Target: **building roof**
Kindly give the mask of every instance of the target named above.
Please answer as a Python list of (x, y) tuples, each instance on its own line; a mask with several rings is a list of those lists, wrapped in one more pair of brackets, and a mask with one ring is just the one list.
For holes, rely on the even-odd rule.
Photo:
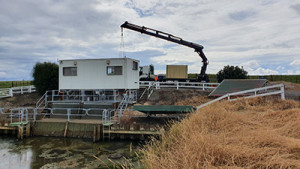
[(268, 80), (262, 79), (226, 79), (221, 82), (221, 83), (217, 88), (212, 91), (209, 95), (210, 96), (216, 97), (226, 95), (224, 94), (230, 93), (242, 91), (251, 89), (263, 87), (266, 85), (267, 81)]
[(126, 57), (127, 58), (96, 58), (82, 59), (63, 59), (58, 61), (78, 61), (93, 60), (123, 60), (127, 59), (132, 60), (139, 62), (139, 60), (134, 59)]

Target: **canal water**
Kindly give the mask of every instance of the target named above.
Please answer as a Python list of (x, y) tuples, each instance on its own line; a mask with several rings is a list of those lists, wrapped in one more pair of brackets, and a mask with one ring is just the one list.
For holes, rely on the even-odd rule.
[(44, 168), (42, 169), (51, 168), (112, 168), (117, 165), (128, 165), (130, 162), (133, 168), (141, 168), (137, 161), (136, 153), (140, 147), (138, 142), (122, 141), (100, 142), (94, 143), (89, 140), (65, 138), (41, 137), (35, 137), (27, 138), (22, 141), (17, 141), (13, 138), (0, 136), (0, 168), (11, 169)]

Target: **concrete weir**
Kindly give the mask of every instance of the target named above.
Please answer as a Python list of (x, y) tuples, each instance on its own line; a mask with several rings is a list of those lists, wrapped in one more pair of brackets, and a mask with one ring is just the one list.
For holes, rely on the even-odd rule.
[(110, 123), (102, 124), (100, 120), (82, 119), (73, 119), (72, 121), (68, 121), (64, 119), (58, 119), (50, 118), (48, 119), (38, 120), (34, 122), (29, 122), (26, 124), (16, 124), (12, 125), (12, 123), (8, 126), (0, 126), (1, 134), (17, 135), (18, 140), (31, 136), (41, 136), (58, 137), (79, 138), (90, 139), (94, 142), (101, 141), (106, 141), (118, 139), (145, 140), (149, 136), (160, 136), (163, 131), (161, 130), (157, 130), (153, 127), (148, 125), (118, 125)]

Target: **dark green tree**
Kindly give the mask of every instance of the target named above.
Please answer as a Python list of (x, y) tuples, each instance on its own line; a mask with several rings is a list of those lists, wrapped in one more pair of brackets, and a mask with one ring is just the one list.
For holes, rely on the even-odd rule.
[(43, 63), (37, 62), (33, 69), (33, 84), (36, 88), (37, 92), (41, 95), (42, 95), (48, 90), (54, 90), (58, 89), (58, 76), (59, 78), (58, 71), (59, 67), (58, 66), (56, 63), (46, 62)]
[(217, 73), (217, 79), (219, 83), (223, 81), (225, 79), (247, 79), (248, 72), (244, 70), (244, 69), (237, 66), (230, 66), (228, 65), (226, 66), (221, 70)]

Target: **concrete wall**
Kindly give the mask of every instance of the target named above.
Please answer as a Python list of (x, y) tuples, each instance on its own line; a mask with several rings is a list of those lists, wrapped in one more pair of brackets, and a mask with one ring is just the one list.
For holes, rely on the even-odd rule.
[[(129, 58), (108, 58), (106, 59), (94, 59), (72, 60), (60, 60), (59, 73), (59, 89), (139, 89), (139, 74), (138, 70), (133, 70), (133, 61), (140, 62)], [(122, 75), (107, 75), (107, 66), (122, 66)], [(77, 76), (63, 76), (63, 67), (77, 67)]]

